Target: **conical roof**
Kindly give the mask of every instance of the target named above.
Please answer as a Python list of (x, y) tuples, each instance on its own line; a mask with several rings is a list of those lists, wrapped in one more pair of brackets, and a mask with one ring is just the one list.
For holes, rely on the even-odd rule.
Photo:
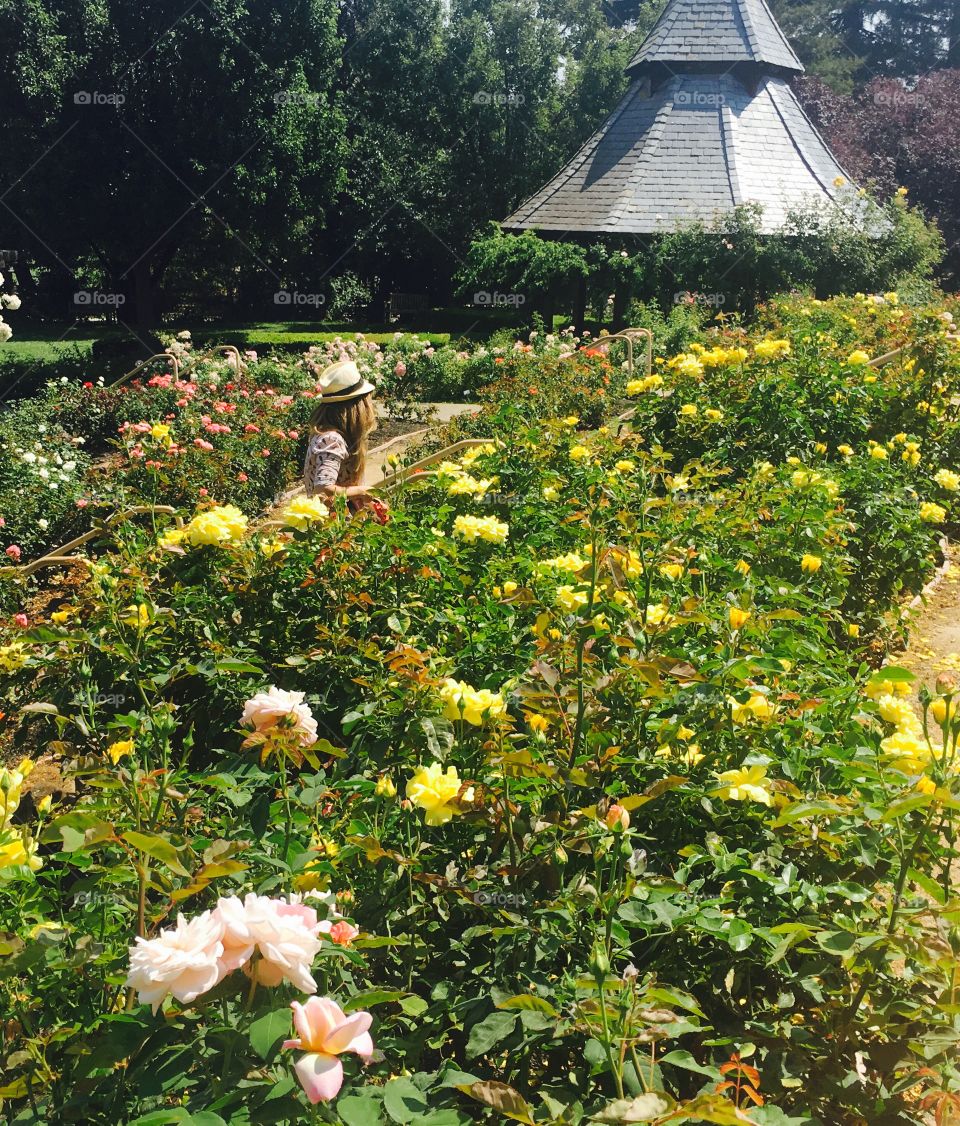
[(757, 64), (769, 71), (799, 73), (804, 69), (767, 5), (766, 0), (672, 0), (626, 69), (630, 74), (642, 73), (645, 67), (661, 64), (667, 67), (727, 67), (738, 63)]
[(641, 80), (634, 83), (617, 109), (557, 176), (523, 204), (501, 225), (508, 230), (530, 229), (581, 234), (644, 234), (666, 232), (698, 220), (709, 224), (741, 205), (756, 203), (763, 206), (761, 230), (769, 234), (783, 226), (789, 212), (813, 201), (833, 202), (849, 189), (837, 183), (847, 176), (798, 103), (788, 83), (778, 75), (764, 78), (752, 93), (734, 75), (677, 74), (650, 95)]
[(851, 202), (848, 177), (800, 105), (787, 80), (803, 69), (764, 0), (672, 0), (626, 71), (635, 79), (617, 109), (550, 182), (526, 201), (501, 225), (507, 230), (529, 230), (578, 235), (652, 234), (699, 222), (713, 226), (742, 205), (756, 203), (762, 207), (761, 230), (770, 234), (783, 228), (791, 212), (822, 202), (866, 218), (867, 201)]

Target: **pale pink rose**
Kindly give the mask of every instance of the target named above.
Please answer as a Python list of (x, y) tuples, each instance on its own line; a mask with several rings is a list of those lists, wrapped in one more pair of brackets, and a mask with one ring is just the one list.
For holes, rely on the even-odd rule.
[(130, 947), (130, 967), (125, 985), (136, 990), (141, 1003), (150, 1003), (155, 1014), (166, 996), (171, 993), (181, 1003), (188, 1004), (217, 984), (221, 977), (219, 963), (224, 950), (222, 945), (223, 925), (214, 912), (207, 911), (189, 921), (179, 913), (175, 927), (163, 929), (157, 937), (149, 940), (137, 936), (134, 946)]
[(7, 547), (5, 551), (6, 556), (11, 559), (14, 563), (18, 563), (22, 556), (22, 550), (19, 546), (14, 544)]
[(354, 1052), (367, 1062), (373, 1055), (373, 1043), (369, 1033), (373, 1018), (367, 1012), (359, 1011), (347, 1016), (332, 998), (310, 997), (306, 1003), (291, 1002), (297, 1037), (284, 1042), (283, 1047), (303, 1050), (307, 1053), (295, 1063), (295, 1072), (310, 1102), (314, 1104), (335, 1098), (341, 1089), (344, 1077), (339, 1055), (345, 1052)]
[[(242, 902), (236, 897), (221, 898), (214, 913), (223, 927), (221, 967), (221, 977), (239, 967), (263, 986), (275, 987), (286, 979), (305, 993), (314, 993), (317, 987), (309, 969), (322, 944), (317, 936), (318, 925), (315, 911), (302, 905), (248, 893)], [(260, 957), (251, 963), (255, 949)]]
[(394, 374), (398, 377), (403, 377), (406, 373), (407, 369), (403, 361), (398, 361), (394, 368)]
[(304, 702), (304, 693), (289, 692), (273, 686), (267, 691), (259, 693), (246, 702), (241, 719), (243, 724), (252, 724), (256, 732), (264, 733), (276, 726), (281, 720), (285, 720), (301, 745), (310, 746), (317, 741), (318, 733), (317, 724), (308, 706)]
[(29, 625), (29, 620), (26, 614), (21, 612), (14, 615), (14, 623), (21, 628), (26, 629)]

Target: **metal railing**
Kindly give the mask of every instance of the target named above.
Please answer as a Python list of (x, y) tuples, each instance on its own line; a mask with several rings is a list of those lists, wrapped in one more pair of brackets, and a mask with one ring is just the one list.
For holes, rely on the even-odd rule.
[[(180, 370), (180, 363), (176, 355), (168, 350), (148, 357), (141, 361), (137, 365), (109, 386), (114, 388), (122, 385), (132, 378), (145, 367), (156, 360), (163, 359), (167, 361), (172, 368), (174, 379), (179, 378)], [(223, 346), (218, 349), (211, 349), (204, 353), (196, 354), (196, 359), (212, 356), (214, 351), (231, 354), (233, 358), (233, 366), (238, 373), (242, 372), (246, 367), (237, 346)]]
[(68, 566), (81, 564), (85, 565), (90, 562), (86, 557), (69, 554), (77, 548), (90, 541), (106, 536), (118, 525), (134, 516), (147, 513), (174, 516), (178, 527), (183, 525), (182, 517), (177, 514), (177, 508), (165, 505), (141, 505), (124, 510), (98, 522), (95, 527), (65, 544), (26, 564), (18, 565), (6, 565), (0, 568), (0, 577), (24, 577), (42, 568), (59, 565)]

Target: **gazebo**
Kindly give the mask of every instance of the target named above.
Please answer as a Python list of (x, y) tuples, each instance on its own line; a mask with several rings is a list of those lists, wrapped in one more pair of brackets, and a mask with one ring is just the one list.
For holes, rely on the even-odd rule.
[(626, 69), (632, 83), (618, 106), (561, 171), (500, 224), (507, 233), (533, 230), (552, 238), (663, 234), (690, 223), (719, 224), (741, 204), (761, 204), (763, 233), (780, 231), (791, 209), (819, 200), (839, 206), (841, 183), (849, 179), (794, 95), (789, 80), (804, 69), (764, 0), (672, 0)]
[(672, 0), (627, 68), (632, 83), (619, 105), (562, 170), (502, 223), (504, 229), (592, 235), (661, 233), (697, 219), (709, 223), (740, 205), (753, 202), (763, 205), (763, 229), (769, 233), (780, 229), (789, 210), (813, 199), (836, 200), (835, 180), (848, 178), (795, 97), (788, 80), (804, 70), (764, 0)]

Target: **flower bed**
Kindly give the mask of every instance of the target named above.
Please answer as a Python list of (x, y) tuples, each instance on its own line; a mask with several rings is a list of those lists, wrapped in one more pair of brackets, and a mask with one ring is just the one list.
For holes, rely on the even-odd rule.
[[(960, 366), (941, 320), (908, 313), (920, 360), (869, 372), (841, 335), (848, 316), (865, 329), (874, 316), (842, 302), (819, 308), (821, 348), (808, 351), (811, 315), (796, 301), (753, 337), (725, 328), (631, 385), (603, 348), (583, 361), (517, 351), (498, 367), (511, 397), (447, 432), (490, 438), (397, 494), (386, 524), (308, 503), (290, 507), (283, 528), (251, 531), (255, 509), (203, 502), (184, 528), (125, 526), (50, 620), (17, 619), (0, 637), (6, 695), (0, 737), (36, 757), (51, 747), (77, 788), (50, 801), (31, 785), (30, 761), (4, 775), (0, 971), (9, 1000), (3, 1097), (14, 1121), (238, 1122), (466, 1123), (493, 1114), (531, 1123), (914, 1121), (955, 1099), (957, 910), (950, 874), (960, 793), (952, 680), (921, 706), (909, 699), (909, 673), (879, 664), (898, 595), (930, 573), (940, 532), (954, 521), (960, 452), (953, 404)], [(571, 407), (614, 412), (625, 397), (638, 406), (631, 426), (586, 430)]]

